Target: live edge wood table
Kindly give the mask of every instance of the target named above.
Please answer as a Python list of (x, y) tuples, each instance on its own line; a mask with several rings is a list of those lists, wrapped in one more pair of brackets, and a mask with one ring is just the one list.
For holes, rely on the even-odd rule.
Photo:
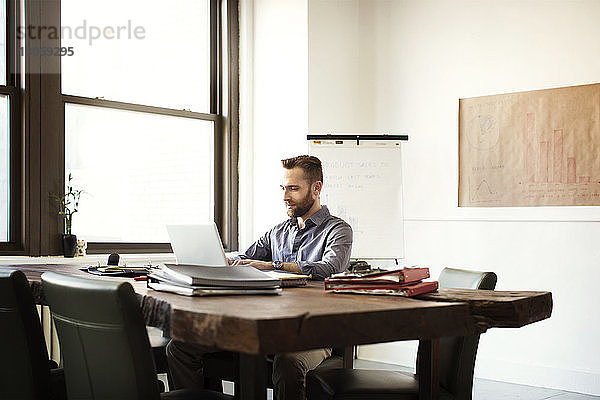
[[(361, 295), (342, 295), (325, 292), (321, 282), (312, 282), (306, 287), (285, 289), (280, 296), (187, 297), (147, 289), (144, 282), (122, 279), (130, 282), (138, 295), (147, 324), (168, 331), (174, 339), (240, 353), (240, 398), (245, 399), (265, 399), (264, 389), (266, 380), (263, 355), (320, 348), (419, 339), (425, 344), (426, 356), (419, 366), (420, 399), (436, 399), (438, 395), (437, 352), (440, 337), (474, 335), (495, 327), (519, 327), (551, 317), (552, 299), (550, 292), (515, 291), (511, 292), (473, 290), (441, 289), (437, 292), (413, 298)], [(20, 269), (27, 275), (37, 301), (43, 303), (40, 279), (42, 272), (50, 271), (99, 279), (71, 265), (6, 265), (0, 267)]]

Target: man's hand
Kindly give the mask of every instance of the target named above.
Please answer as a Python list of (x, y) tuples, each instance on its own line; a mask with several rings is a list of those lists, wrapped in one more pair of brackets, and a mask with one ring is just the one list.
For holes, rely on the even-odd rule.
[(240, 260), (235, 260), (233, 263), (234, 266), (244, 265), (248, 265), (256, 268), (262, 270), (271, 270), (273, 269), (272, 264), (271, 262), (262, 261), (258, 260), (242, 259), (238, 259)]

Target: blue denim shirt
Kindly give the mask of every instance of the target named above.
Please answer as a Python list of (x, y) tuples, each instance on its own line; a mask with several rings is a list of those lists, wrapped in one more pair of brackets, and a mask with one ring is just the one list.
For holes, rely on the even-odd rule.
[(311, 274), (313, 279), (322, 280), (335, 273), (342, 272), (348, 268), (350, 259), (353, 236), (352, 227), (342, 219), (331, 215), (327, 207), (323, 206), (320, 210), (305, 222), (305, 227), (300, 229), (296, 218), (291, 218), (277, 225), (267, 232), (246, 251), (240, 258), (245, 258), (266, 261), (272, 261), (297, 262), (303, 274)]

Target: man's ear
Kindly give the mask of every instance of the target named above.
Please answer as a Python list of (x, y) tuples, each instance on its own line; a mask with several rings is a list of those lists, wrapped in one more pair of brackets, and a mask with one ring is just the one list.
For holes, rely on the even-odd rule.
[(317, 181), (315, 182), (314, 182), (312, 186), (313, 186), (313, 192), (316, 192), (316, 194), (319, 194), (322, 189), (323, 183), (321, 181)]

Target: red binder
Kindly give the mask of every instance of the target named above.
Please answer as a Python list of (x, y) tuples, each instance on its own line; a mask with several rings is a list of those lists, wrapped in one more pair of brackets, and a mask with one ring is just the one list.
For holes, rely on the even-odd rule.
[(438, 289), (438, 281), (428, 281), (426, 282), (421, 282), (405, 285), (346, 285), (343, 287), (338, 287), (331, 289), (333, 293), (362, 294), (387, 295), (393, 295), (407, 297), (411, 297), (426, 293), (433, 292)]
[(396, 283), (401, 284), (405, 284), (413, 282), (417, 282), (430, 277), (429, 270), (426, 266), (421, 268), (407, 268), (392, 270), (381, 271), (358, 275), (346, 274), (340, 274), (325, 279), (325, 288), (329, 289), (331, 285), (344, 284), (356, 284), (360, 283), (371, 284), (392, 284)]

